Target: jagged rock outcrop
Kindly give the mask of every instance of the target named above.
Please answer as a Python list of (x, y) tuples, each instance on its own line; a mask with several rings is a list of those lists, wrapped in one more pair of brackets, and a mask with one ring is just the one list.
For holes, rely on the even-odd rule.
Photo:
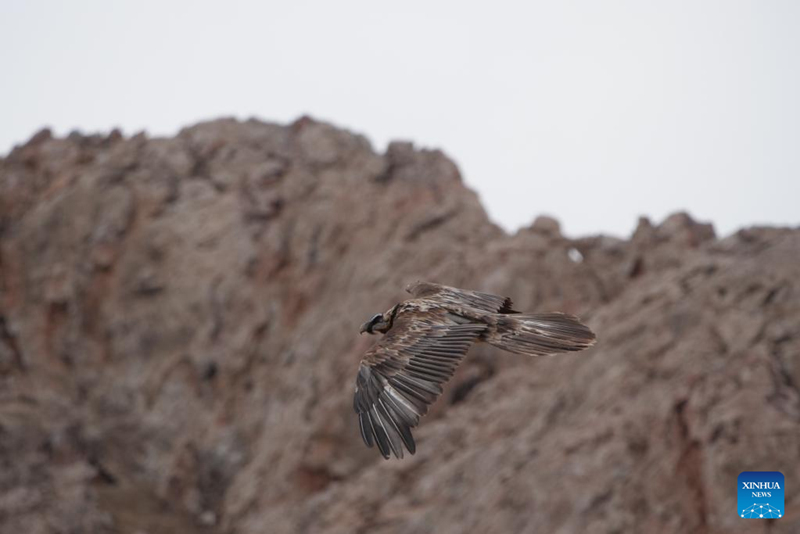
[[(600, 236), (571, 240), (561, 236), (557, 222), (545, 217), (510, 237), (494, 226), (444, 154), (394, 142), (382, 156), (362, 137), (304, 118), (288, 126), (225, 119), (185, 129), (174, 138), (72, 135), (58, 140), (44, 130), (0, 162), (0, 532), (202, 533), (311, 532), (675, 532), (796, 532), (800, 521), (800, 230), (755, 227), (718, 241), (711, 227), (678, 213), (657, 226), (643, 219), (629, 242)], [(419, 431), (417, 456), (387, 463), (361, 443), (351, 405), (355, 368), (371, 339), (357, 335), (358, 324), (404, 297), (402, 287), (418, 278), (512, 295), (520, 309), (569, 311), (581, 315), (599, 335), (597, 347), (585, 353), (531, 360), (476, 346)], [(787, 517), (764, 524), (736, 517), (736, 476), (743, 470), (780, 470), (786, 475)]]

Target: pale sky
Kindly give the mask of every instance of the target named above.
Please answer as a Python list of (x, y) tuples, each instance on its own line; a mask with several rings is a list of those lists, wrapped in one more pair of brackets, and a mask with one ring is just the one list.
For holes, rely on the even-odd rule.
[(412, 140), (419, 146), (440, 148), (457, 162), (468, 185), (478, 191), (492, 219), (510, 231), (530, 223), (539, 213), (556, 216), (568, 236), (606, 233), (628, 237), (640, 214), (659, 220), (675, 210), (687, 210), (697, 218), (713, 222), (722, 236), (750, 224), (800, 225), (800, 0), (640, 1), (421, 2), (337, 1), (250, 2), (1, 0), (0, 5), (0, 155), (47, 124), (60, 136), (76, 128), (88, 134), (119, 127), (128, 135), (144, 129), (153, 136), (174, 135), (182, 126), (226, 115), (287, 123), (304, 114), (365, 134), (379, 151), (392, 139)]

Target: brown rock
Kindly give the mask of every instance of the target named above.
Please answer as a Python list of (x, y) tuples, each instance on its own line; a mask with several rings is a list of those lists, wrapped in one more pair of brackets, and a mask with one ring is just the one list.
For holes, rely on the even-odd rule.
[[(800, 287), (800, 231), (755, 227), (717, 242), (711, 227), (678, 213), (657, 226), (642, 221), (630, 242), (601, 236), (572, 240), (560, 236), (557, 220), (541, 218), (529, 229), (510, 237), (489, 222), (475, 194), (464, 187), (456, 166), (439, 151), (417, 150), (409, 143), (392, 143), (384, 156), (373, 152), (364, 138), (305, 117), (288, 126), (228, 119), (191, 126), (172, 139), (38, 135), (0, 162), (0, 532), (216, 533), (279, 532), (750, 532), (754, 524), (736, 517), (736, 477), (741, 470), (781, 470), (787, 478), (787, 516), (769, 525), (776, 533), (800, 530), (800, 471)], [(405, 297), (402, 287), (418, 278), (511, 295), (520, 309), (577, 312), (598, 332), (599, 345), (585, 353), (529, 360), (481, 346), (473, 349), (438, 404), (417, 431), (419, 453), (401, 462), (385, 462), (361, 443), (351, 405), (355, 369), (370, 341), (356, 333), (362, 320)]]
[(536, 218), (531, 226), (531, 230), (548, 236), (557, 237), (561, 237), (560, 224), (555, 218), (549, 216), (541, 215)]

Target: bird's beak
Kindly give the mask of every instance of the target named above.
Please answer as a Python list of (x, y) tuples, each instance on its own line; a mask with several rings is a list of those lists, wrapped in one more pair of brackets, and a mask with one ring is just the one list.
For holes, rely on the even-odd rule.
[(367, 323), (362, 324), (360, 328), (360, 334), (362, 334), (368, 331), (369, 323), (370, 322), (365, 322)]

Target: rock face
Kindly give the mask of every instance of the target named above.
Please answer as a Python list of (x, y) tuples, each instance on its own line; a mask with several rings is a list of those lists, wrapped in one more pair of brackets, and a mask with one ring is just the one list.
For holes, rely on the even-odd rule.
[[(489, 221), (474, 193), (463, 186), (456, 166), (441, 153), (398, 142), (376, 155), (365, 138), (304, 118), (288, 126), (224, 120), (189, 127), (172, 139), (79, 136), (56, 140), (45, 130), (0, 161), (0, 529), (12, 533), (263, 533), (662, 532), (667, 533), (798, 532), (800, 525), (800, 230), (753, 228), (718, 241), (711, 227), (678, 213), (657, 226), (643, 219), (629, 242), (599, 236), (569, 241), (548, 217), (509, 237)], [(357, 334), (360, 322), (404, 298), (403, 287), (417, 278), (513, 296), (519, 310), (564, 310), (582, 316), (600, 338), (591, 351), (532, 360), (475, 346), (440, 401), (417, 431), (418, 454), (388, 463), (362, 444), (351, 407), (354, 376), (361, 353), (375, 340)], [(742, 520), (736, 514), (736, 477), (744, 470), (780, 470), (786, 477), (786, 517), (773, 521)]]

